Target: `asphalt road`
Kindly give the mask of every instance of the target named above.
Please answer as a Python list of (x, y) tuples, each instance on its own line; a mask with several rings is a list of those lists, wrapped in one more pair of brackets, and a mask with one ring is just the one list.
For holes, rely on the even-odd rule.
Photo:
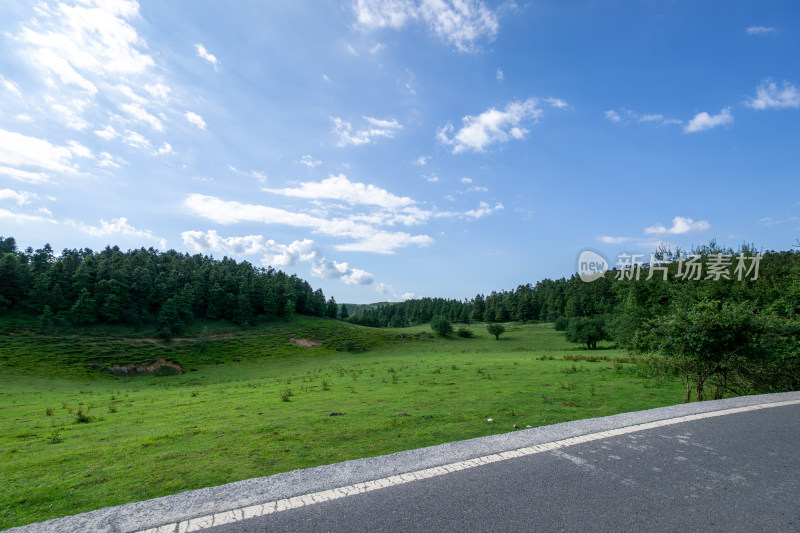
[(541, 427), (268, 476), (65, 517), (8, 530), (17, 533), (114, 532), (185, 533), (189, 531), (225, 532), (406, 531), (685, 531), (800, 532), (800, 391), (687, 404)]
[(203, 530), (209, 533), (258, 532), (302, 532), (563, 531), (670, 531), (781, 532), (800, 531), (800, 404), (678, 424), (508, 460), (353, 496), (293, 509), (234, 524)]

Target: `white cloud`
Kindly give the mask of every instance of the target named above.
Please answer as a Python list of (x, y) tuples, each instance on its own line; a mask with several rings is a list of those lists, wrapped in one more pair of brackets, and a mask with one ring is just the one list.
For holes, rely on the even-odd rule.
[(194, 45), (197, 53), (197, 56), (201, 58), (211, 64), (218, 70), (218, 59), (212, 54), (207, 51), (203, 44), (199, 43)]
[(151, 143), (144, 136), (137, 132), (129, 130), (126, 130), (124, 137), (124, 142), (129, 145), (136, 148), (144, 149), (148, 149), (151, 147)]
[(94, 133), (105, 140), (109, 141), (114, 139), (120, 135), (111, 125), (106, 125), (103, 129), (99, 130), (95, 130)]
[(52, 104), (51, 108), (54, 112), (55, 117), (62, 122), (69, 128), (78, 131), (83, 131), (89, 127), (89, 123), (78, 114), (82, 111), (86, 104), (84, 101), (76, 100), (72, 100), (68, 105), (56, 104)]
[(86, 78), (134, 74), (140, 74), (155, 63), (150, 56), (140, 50), (143, 46), (143, 40), (129, 23), (131, 19), (138, 17), (139, 4), (135, 1), (117, 0), (84, 0), (78, 5), (58, 4), (51, 8), (38, 9), (38, 17), (22, 30), (17, 39), (29, 45), (31, 58), (48, 74), (57, 78), (65, 85), (73, 85), (92, 95), (97, 94), (97, 85)]
[(597, 239), (604, 243), (609, 244), (620, 244), (631, 240), (631, 238), (627, 237), (600, 236)]
[(100, 219), (100, 226), (94, 226), (69, 220), (69, 223), (77, 227), (82, 231), (94, 237), (101, 237), (118, 234), (122, 235), (142, 237), (150, 239), (156, 239), (150, 230), (140, 230), (130, 225), (124, 216), (119, 218), (115, 218), (110, 222)]
[(173, 149), (171, 145), (170, 144), (165, 142), (161, 147), (157, 150), (158, 154), (166, 154), (173, 153)]
[(38, 195), (25, 191), (16, 191), (9, 189), (0, 189), (0, 200), (13, 200), (18, 206), (22, 206), (31, 203), (31, 201), (39, 199)]
[(228, 168), (235, 173), (255, 179), (262, 183), (263, 183), (269, 180), (266, 174), (260, 171), (252, 170), (248, 172), (240, 170), (235, 167), (231, 165), (228, 165)]
[(433, 174), (423, 175), (423, 176), (426, 180), (427, 181), (431, 183), (435, 183), (440, 181), (440, 179), (434, 172)]
[(504, 73), (501, 68), (498, 67), (496, 71), (496, 77), (497, 81), (503, 81), (504, 79)]
[(21, 113), (17, 115), (16, 114), (15, 118), (21, 121), (26, 122), (32, 122), (33, 118), (29, 115), (24, 113)]
[(32, 167), (56, 172), (74, 174), (76, 170), (69, 166), (72, 154), (69, 148), (62, 146), (55, 146), (45, 140), (27, 136), (21, 134), (0, 129), (0, 172), (16, 179), (21, 179), (25, 181), (42, 181), (42, 174), (30, 172), (17, 167)]
[(33, 183), (42, 183), (50, 180), (50, 176), (47, 173), (26, 171), (14, 168), (2, 166), (0, 164), (0, 175), (4, 175), (15, 180)]
[(342, 200), (352, 204), (374, 205), (388, 209), (396, 209), (414, 204), (414, 200), (408, 197), (399, 197), (383, 189), (370, 184), (351, 182), (343, 173), (318, 182), (311, 182), (301, 183), (299, 188), (269, 189), (263, 189), (267, 192), (293, 197), (312, 199), (329, 199)]
[(155, 130), (160, 132), (164, 129), (161, 120), (149, 113), (138, 104), (128, 103), (120, 106), (120, 108), (139, 122), (147, 123)]
[(311, 155), (305, 155), (297, 162), (309, 167), (313, 168), (317, 167), (322, 164), (322, 161), (316, 160), (315, 161)]
[(497, 203), (493, 208), (488, 203), (484, 202), (480, 202), (479, 207), (476, 209), (465, 212), (463, 216), (467, 218), (477, 219), (491, 214), (496, 211), (504, 209), (504, 207), (501, 203)]
[(73, 140), (67, 143), (68, 148), (72, 154), (78, 157), (84, 158), (95, 159), (89, 148)]
[(170, 87), (167, 86), (161, 83), (154, 84), (146, 84), (144, 88), (151, 96), (157, 99), (165, 101), (169, 98), (169, 95), (171, 91)]
[(474, 181), (471, 178), (467, 177), (461, 177), (459, 181), (463, 184), (470, 184)]
[(116, 158), (107, 152), (101, 152), (98, 158), (97, 165), (103, 168), (109, 168), (111, 167), (116, 168), (120, 168), (121, 165), (117, 162)]
[(443, 40), (452, 44), (460, 51), (473, 51), (477, 48), (475, 42), (481, 38), (494, 39), (499, 27), (496, 14), (479, 0), (357, 0), (354, 6), (358, 24), (365, 29), (386, 28), (399, 29), (411, 22), (422, 22)]
[(13, 95), (18, 97), (22, 97), (22, 93), (18, 85), (14, 82), (4, 78), (1, 74), (0, 76), (0, 81), (2, 81), (2, 85), (5, 89), (5, 90)]
[(441, 142), (453, 146), (453, 153), (457, 153), (467, 150), (482, 152), (490, 145), (495, 143), (506, 142), (512, 138), (522, 140), (529, 131), (519, 125), (525, 122), (537, 122), (543, 111), (537, 108), (535, 99), (531, 98), (523, 102), (515, 101), (508, 103), (503, 111), (492, 108), (477, 116), (466, 115), (462, 120), (463, 126), (452, 138), (447, 135), (455, 130), (452, 125), (448, 124), (437, 132), (437, 136)]
[(0, 220), (5, 220), (14, 223), (32, 223), (43, 222), (55, 224), (58, 222), (50, 218), (45, 218), (40, 216), (15, 213), (5, 209), (0, 208)]
[(334, 124), (333, 132), (335, 133), (338, 139), (338, 146), (369, 144), (376, 139), (381, 137), (392, 138), (396, 132), (403, 127), (395, 120), (383, 120), (365, 116), (363, 118), (368, 124), (367, 128), (359, 129), (354, 135), (352, 124), (338, 117), (331, 118)]
[(794, 108), (800, 107), (800, 90), (794, 85), (784, 80), (781, 88), (774, 82), (766, 81), (757, 87), (756, 98), (749, 100), (746, 105), (757, 110), (771, 109)]
[(214, 229), (207, 232), (186, 231), (181, 234), (184, 244), (193, 247), (195, 251), (203, 253), (216, 252), (230, 255), (234, 254), (241, 255), (264, 254), (261, 261), (263, 265), (283, 269), (294, 266), (299, 262), (310, 263), (312, 276), (324, 279), (339, 279), (349, 285), (369, 285), (375, 280), (371, 274), (361, 269), (353, 268), (346, 262), (329, 261), (323, 255), (317, 243), (309, 239), (295, 241), (288, 245), (283, 245), (259, 235), (250, 235), (242, 237), (221, 237)]
[(427, 163), (428, 157), (424, 156), (420, 156), (417, 160), (411, 163), (416, 166), (425, 166)]
[(632, 111), (628, 109), (621, 108), (619, 112), (615, 110), (608, 110), (604, 112), (604, 116), (610, 121), (616, 123), (623, 123), (627, 124), (633, 122), (643, 124), (643, 123), (654, 124), (659, 126), (676, 125), (684, 124), (682, 120), (670, 118), (665, 118), (663, 114), (655, 113), (644, 114)]
[(206, 129), (206, 124), (203, 118), (199, 115), (191, 111), (187, 111), (184, 115), (187, 120), (194, 125), (201, 129)]
[(466, 192), (488, 192), (488, 188), (483, 186), (474, 186), (466, 189)]
[(704, 231), (710, 229), (710, 224), (706, 221), (699, 221), (695, 222), (693, 219), (684, 217), (676, 216), (673, 220), (673, 227), (667, 228), (660, 224), (647, 228), (643, 231), (648, 235), (662, 235), (666, 234), (673, 235), (680, 235), (684, 234)]
[(378, 293), (389, 296), (389, 301), (403, 301), (417, 298), (413, 292), (407, 292), (401, 293), (396, 290), (393, 286), (385, 283), (380, 282), (375, 284), (375, 289)]
[(746, 29), (746, 33), (750, 35), (765, 35), (769, 34), (778, 33), (778, 29), (773, 27), (757, 26), (751, 26)]
[(335, 247), (340, 250), (349, 250), (368, 251), (385, 254), (394, 253), (394, 249), (414, 244), (426, 245), (434, 241), (426, 235), (412, 236), (406, 233), (393, 233), (380, 230), (369, 224), (357, 221), (352, 218), (334, 218), (328, 219), (303, 213), (298, 213), (263, 205), (248, 204), (232, 201), (225, 201), (215, 197), (193, 194), (185, 200), (184, 205), (193, 213), (221, 224), (229, 224), (248, 221), (308, 228), (317, 233), (332, 236), (350, 238), (358, 242)]
[(608, 110), (604, 112), (604, 116), (609, 120), (612, 122), (618, 123), (622, 120), (618, 112), (614, 110)]
[(569, 108), (569, 104), (565, 100), (557, 98), (548, 97), (544, 100), (552, 106), (561, 109)]
[(336, 245), (334, 248), (340, 251), (352, 251), (367, 252), (383, 254), (393, 254), (395, 249), (406, 247), (411, 245), (426, 246), (431, 244), (435, 241), (428, 235), (413, 235), (403, 232), (394, 232), (378, 231), (354, 243)]
[(730, 111), (730, 107), (722, 109), (719, 114), (711, 116), (706, 112), (698, 113), (684, 128), (684, 132), (688, 133), (692, 133), (706, 130), (723, 125), (734, 123), (734, 118)]

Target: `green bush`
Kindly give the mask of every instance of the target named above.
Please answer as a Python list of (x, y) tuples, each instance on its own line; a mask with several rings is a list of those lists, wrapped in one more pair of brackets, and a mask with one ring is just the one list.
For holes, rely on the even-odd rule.
[(441, 316), (434, 316), (431, 320), (430, 324), (433, 331), (440, 336), (443, 337), (453, 332), (453, 328), (451, 322), (447, 319)]
[(499, 340), (499, 336), (506, 331), (504, 326), (501, 324), (490, 324), (485, 327), (490, 334), (495, 336), (497, 340)]
[(470, 338), (474, 337), (474, 333), (469, 329), (465, 327), (461, 327), (457, 332), (457, 336), (464, 338)]
[(569, 324), (569, 318), (565, 317), (562, 316), (557, 318), (554, 323), (554, 327), (556, 331), (565, 331), (567, 328)]

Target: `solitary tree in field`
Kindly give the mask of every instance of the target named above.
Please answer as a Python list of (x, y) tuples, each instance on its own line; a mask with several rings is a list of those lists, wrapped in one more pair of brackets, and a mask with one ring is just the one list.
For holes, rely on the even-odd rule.
[(453, 330), (451, 322), (445, 318), (437, 315), (432, 318), (430, 323), (432, 330), (440, 336), (443, 337), (448, 334), (453, 332)]
[(597, 348), (597, 341), (607, 340), (608, 338), (604, 319), (597, 317), (590, 318), (583, 317), (571, 319), (565, 331), (565, 339), (570, 342), (586, 344), (587, 348)]
[(505, 329), (503, 325), (494, 323), (495, 324), (490, 324), (486, 326), (488, 332), (496, 337), (496, 340), (499, 340), (499, 336), (505, 332)]

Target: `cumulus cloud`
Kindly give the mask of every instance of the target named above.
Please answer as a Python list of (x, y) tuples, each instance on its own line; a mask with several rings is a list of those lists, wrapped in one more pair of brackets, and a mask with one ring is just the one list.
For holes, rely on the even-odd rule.
[(794, 85), (785, 80), (780, 88), (775, 82), (765, 81), (757, 87), (756, 93), (756, 97), (746, 102), (746, 105), (757, 110), (791, 108), (796, 108), (800, 107), (800, 90)]
[(724, 109), (718, 114), (713, 116), (706, 112), (699, 113), (684, 126), (684, 132), (689, 133), (699, 132), (720, 126), (730, 124), (734, 122), (734, 118), (730, 111), (730, 107)]
[(342, 200), (352, 204), (374, 205), (389, 209), (395, 209), (415, 204), (414, 200), (408, 197), (399, 197), (382, 188), (366, 183), (351, 182), (343, 173), (318, 182), (311, 182), (301, 183), (299, 188), (269, 189), (263, 189), (267, 192), (293, 197), (312, 199), (329, 199)]
[(338, 117), (331, 117), (334, 124), (333, 132), (337, 138), (337, 145), (340, 146), (369, 144), (373, 142), (378, 138), (392, 138), (398, 130), (403, 128), (396, 120), (383, 120), (365, 116), (362, 117), (367, 124), (354, 132), (352, 124)]
[(310, 263), (312, 276), (324, 279), (339, 279), (347, 285), (370, 285), (374, 280), (372, 274), (361, 269), (351, 267), (349, 263), (327, 260), (316, 242), (309, 239), (298, 240), (286, 245), (278, 243), (261, 235), (251, 235), (240, 237), (221, 237), (214, 229), (207, 232), (186, 231), (181, 234), (184, 244), (192, 247), (195, 251), (203, 253), (218, 252), (218, 253), (244, 255), (263, 254), (261, 261), (263, 265), (283, 269), (294, 266), (300, 262)]
[(463, 214), (464, 217), (469, 218), (475, 219), (484, 217), (491, 214), (496, 211), (504, 209), (503, 203), (496, 203), (493, 207), (489, 204), (485, 202), (480, 202), (479, 207), (475, 209), (467, 211)]
[(468, 150), (482, 152), (491, 144), (506, 142), (512, 139), (522, 140), (529, 131), (521, 126), (525, 122), (537, 122), (542, 113), (533, 97), (523, 102), (515, 101), (508, 103), (502, 111), (492, 108), (476, 116), (469, 115), (462, 118), (463, 127), (451, 137), (447, 136), (455, 130), (451, 123), (438, 130), (437, 136), (442, 143), (453, 146), (453, 154)]
[(496, 36), (499, 26), (496, 13), (479, 0), (357, 0), (354, 7), (358, 25), (366, 29), (388, 28), (399, 29), (409, 23), (421, 22), (445, 41), (455, 46), (459, 51), (466, 52), (477, 50), (476, 41), (485, 38), (491, 40)]
[(187, 120), (194, 125), (201, 129), (206, 129), (206, 123), (203, 118), (199, 115), (191, 111), (187, 111), (184, 115)]
[(155, 239), (151, 230), (139, 230), (128, 223), (128, 219), (124, 217), (115, 218), (108, 222), (101, 218), (99, 227), (73, 221), (68, 222), (77, 227), (82, 231), (94, 237), (102, 237), (115, 234), (131, 236), (144, 237), (150, 239)]
[(660, 224), (657, 224), (644, 230), (645, 234), (652, 235), (663, 235), (667, 234), (672, 235), (680, 235), (708, 230), (711, 226), (708, 222), (703, 220), (695, 222), (693, 219), (684, 217), (676, 216), (673, 220), (673, 224), (669, 229)]

